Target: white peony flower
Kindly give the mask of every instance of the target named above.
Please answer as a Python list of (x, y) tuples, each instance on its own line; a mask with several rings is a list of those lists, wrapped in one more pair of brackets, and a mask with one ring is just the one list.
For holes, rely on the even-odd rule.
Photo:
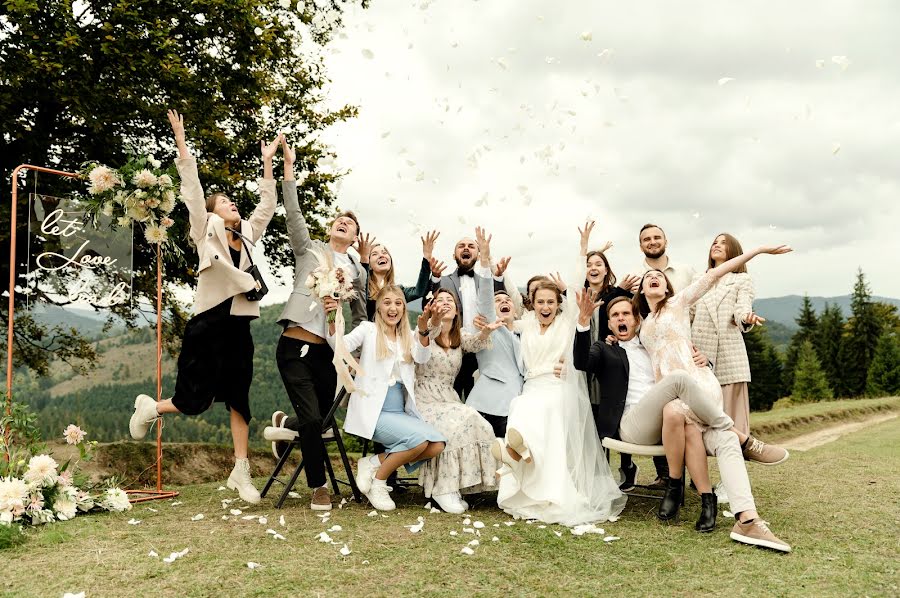
[(107, 490), (103, 503), (103, 505), (107, 510), (120, 512), (132, 509), (132, 506), (127, 495), (124, 491), (118, 488), (111, 488)]
[(91, 183), (89, 190), (89, 194), (97, 194), (105, 192), (113, 188), (117, 185), (121, 185), (122, 182), (117, 172), (105, 166), (98, 166), (91, 170), (88, 176)]
[(28, 486), (23, 480), (12, 477), (0, 478), (0, 512), (10, 511), (23, 509), (28, 498), (29, 490)]
[(87, 512), (94, 508), (95, 504), (94, 499), (87, 492), (81, 491), (77, 491), (75, 496), (75, 500), (77, 505), (78, 510), (83, 512)]
[(57, 519), (61, 521), (66, 521), (75, 517), (77, 512), (77, 506), (75, 501), (67, 494), (63, 494), (56, 499), (53, 506)]
[(157, 185), (157, 178), (149, 169), (143, 169), (135, 174), (132, 179), (132, 183), (141, 188), (148, 188)]
[(161, 167), (161, 161), (157, 159), (152, 154), (147, 156), (147, 161), (153, 168), (158, 169)]
[(167, 214), (174, 210), (176, 197), (174, 192), (170, 190), (166, 190), (162, 195), (162, 200), (159, 206), (160, 210), (164, 213)]
[(77, 445), (82, 442), (86, 433), (77, 426), (70, 423), (64, 431), (64, 437), (67, 443), (71, 445)]
[(151, 225), (145, 228), (145, 237), (148, 243), (153, 244), (160, 244), (165, 243), (168, 239), (168, 235), (166, 229), (157, 225)]
[(56, 482), (58, 476), (57, 469), (58, 465), (56, 461), (48, 455), (40, 455), (30, 458), (28, 465), (28, 470), (23, 477), (26, 482), (32, 483), (41, 486), (50, 486)]
[(159, 176), (157, 181), (160, 187), (165, 188), (169, 188), (173, 186), (173, 182), (170, 176), (165, 174)]

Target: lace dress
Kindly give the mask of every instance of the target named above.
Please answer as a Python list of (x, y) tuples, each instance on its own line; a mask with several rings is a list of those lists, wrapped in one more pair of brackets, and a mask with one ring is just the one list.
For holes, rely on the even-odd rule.
[[(712, 370), (707, 367), (701, 368), (694, 365), (691, 338), (690, 308), (713, 287), (716, 279), (712, 274), (706, 273), (669, 299), (661, 312), (649, 314), (641, 323), (640, 340), (649, 353), (657, 382), (666, 376), (678, 370), (686, 371), (720, 406), (723, 401), (721, 386)], [(685, 414), (688, 419), (705, 431), (707, 427), (682, 400), (678, 399), (674, 402)]]
[(490, 340), (480, 342), (475, 335), (463, 334), (462, 348), (443, 349), (434, 343), (429, 362), (416, 366), (416, 382), (415, 387), (416, 405), (423, 419), (447, 438), (447, 444), (441, 454), (424, 464), (420, 471), (419, 480), (427, 497), (455, 492), (472, 493), (497, 490), (495, 474), (500, 465), (492, 456), (490, 448), (495, 438), (491, 425), (473, 408), (462, 403), (452, 385), (461, 367), (463, 352), (475, 352), (492, 347)]

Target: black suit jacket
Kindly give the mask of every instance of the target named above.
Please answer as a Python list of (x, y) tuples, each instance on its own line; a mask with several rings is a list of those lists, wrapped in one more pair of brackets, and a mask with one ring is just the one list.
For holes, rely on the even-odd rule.
[(591, 344), (590, 331), (579, 332), (575, 336), (573, 363), (575, 368), (594, 376), (600, 385), (601, 390), (597, 419), (598, 433), (601, 439), (607, 437), (618, 438), (619, 425), (624, 411), (627, 392), (630, 366), (625, 349), (617, 345), (607, 345), (602, 339)]

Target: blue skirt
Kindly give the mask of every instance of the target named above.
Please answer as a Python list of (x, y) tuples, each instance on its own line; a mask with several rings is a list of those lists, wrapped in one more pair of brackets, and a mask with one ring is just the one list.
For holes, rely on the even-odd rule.
[[(405, 399), (402, 383), (396, 383), (389, 388), (380, 414), (378, 418), (372, 440), (384, 445), (386, 453), (394, 453), (409, 450), (427, 441), (434, 442), (446, 442), (447, 438), (423, 420), (408, 414), (404, 411)], [(407, 471), (411, 472), (418, 468), (425, 460), (405, 465)]]

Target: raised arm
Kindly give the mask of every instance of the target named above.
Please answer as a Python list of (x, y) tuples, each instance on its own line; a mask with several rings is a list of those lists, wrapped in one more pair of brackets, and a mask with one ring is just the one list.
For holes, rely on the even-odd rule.
[(405, 300), (408, 303), (424, 297), (431, 288), (431, 266), (427, 260), (423, 258), (420, 268), (418, 279), (415, 287), (401, 287), (403, 291)]
[(270, 144), (260, 141), (261, 153), (264, 169), (263, 178), (258, 181), (260, 200), (248, 220), (253, 232), (253, 242), (257, 241), (262, 235), (274, 214), (276, 206), (276, 193), (272, 162), (279, 145), (283, 142), (283, 135), (279, 135)]
[(286, 225), (292, 249), (295, 257), (300, 257), (308, 251), (312, 244), (308, 227), (300, 208), (297, 192), (297, 184), (295, 179), (293, 166), (296, 158), (295, 151), (288, 145), (286, 139), (282, 138), (282, 146), (284, 158), (284, 169), (285, 175), (282, 184), (282, 188), (286, 217)]
[(719, 279), (726, 274), (734, 271), (758, 255), (765, 254), (779, 255), (788, 253), (793, 250), (787, 245), (779, 245), (777, 246), (762, 246), (728, 260), (717, 266), (710, 269), (686, 288), (676, 293), (677, 299), (691, 305), (697, 302), (702, 296), (706, 294)]
[(168, 110), (169, 121), (172, 127), (178, 152), (178, 157), (175, 161), (181, 183), (181, 193), (189, 213), (190, 230), (189, 234), (195, 245), (199, 244), (205, 234), (208, 216), (203, 190), (199, 180), (198, 170), (196, 161), (190, 153), (186, 144), (183, 116), (174, 110)]
[(593, 300), (588, 288), (575, 293), (578, 306), (578, 320), (573, 351), (573, 366), (578, 370), (596, 373), (600, 370), (604, 358), (602, 342), (591, 344), (590, 325), (593, 312), (602, 302)]

